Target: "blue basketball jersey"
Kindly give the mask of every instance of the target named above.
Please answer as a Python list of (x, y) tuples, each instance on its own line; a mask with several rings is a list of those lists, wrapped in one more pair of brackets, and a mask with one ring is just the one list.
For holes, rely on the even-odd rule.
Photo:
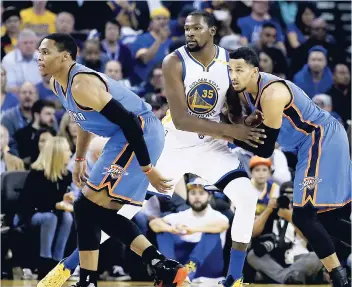
[(116, 100), (128, 110), (138, 116), (142, 116), (151, 112), (151, 106), (145, 102), (139, 97), (128, 89), (116, 81), (101, 73), (99, 73), (80, 64), (74, 63), (69, 70), (67, 91), (65, 91), (57, 81), (54, 82), (54, 86), (57, 94), (64, 107), (76, 123), (84, 130), (103, 137), (110, 137), (121, 131), (120, 127), (112, 123), (108, 119), (98, 112), (81, 106), (74, 100), (71, 90), (72, 81), (77, 74), (89, 74), (96, 75), (105, 85), (107, 90), (112, 96)]
[(247, 101), (252, 110), (257, 109), (261, 110), (260, 101), (261, 96), (266, 87), (275, 82), (281, 82), (285, 84), (290, 92), (291, 96), (291, 102), (285, 107), (283, 115), (283, 121), (277, 141), (280, 146), (284, 151), (297, 152), (300, 145), (307, 137), (307, 136), (324, 124), (334, 119), (329, 113), (323, 110), (313, 103), (303, 90), (290, 81), (278, 77), (271, 74), (260, 72), (258, 83), (258, 94), (255, 101), (252, 95), (246, 92), (244, 93)]
[(268, 204), (270, 199), (276, 197), (275, 191), (277, 188), (278, 187), (276, 183), (275, 183), (271, 180), (269, 180), (266, 184), (266, 185), (262, 193), (259, 195), (256, 208), (256, 215), (260, 215), (266, 208)]

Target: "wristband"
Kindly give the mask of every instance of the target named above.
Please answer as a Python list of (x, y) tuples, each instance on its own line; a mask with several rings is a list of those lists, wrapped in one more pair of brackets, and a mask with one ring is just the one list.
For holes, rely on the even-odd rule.
[(86, 158), (84, 157), (76, 157), (75, 160), (77, 162), (81, 162), (86, 160)]
[(150, 173), (152, 171), (153, 167), (152, 165), (148, 170), (144, 171), (144, 172), (146, 175)]

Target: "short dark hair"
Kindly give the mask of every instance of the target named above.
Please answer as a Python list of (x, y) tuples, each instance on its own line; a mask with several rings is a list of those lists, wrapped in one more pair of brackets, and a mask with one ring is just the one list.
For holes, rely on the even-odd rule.
[(248, 64), (250, 64), (254, 66), (255, 67), (259, 67), (259, 58), (257, 54), (253, 49), (246, 47), (241, 47), (230, 53), (230, 59), (242, 59)]
[(110, 23), (116, 26), (118, 26), (119, 29), (121, 29), (121, 25), (120, 24), (116, 19), (112, 18), (113, 19), (109, 19), (105, 24), (106, 25), (108, 23)]
[(262, 25), (262, 29), (268, 28), (272, 28), (276, 30), (277, 30), (277, 27), (271, 22), (268, 21), (266, 22)]
[(215, 26), (215, 20), (214, 15), (206, 11), (202, 10), (196, 10), (194, 11), (187, 15), (190, 16), (197, 16), (202, 17), (206, 20), (205, 21), (209, 27)]
[(47, 39), (55, 41), (55, 44), (59, 52), (67, 51), (70, 54), (72, 59), (75, 60), (77, 55), (78, 50), (77, 45), (74, 39), (71, 35), (63, 33), (52, 33), (54, 34), (50, 34), (43, 38), (43, 39)]
[(55, 109), (56, 107), (54, 102), (47, 100), (43, 99), (39, 99), (41, 100), (36, 101), (33, 105), (31, 109), (32, 115), (34, 119), (34, 114), (36, 113), (40, 114), (42, 110), (46, 107), (49, 107)]

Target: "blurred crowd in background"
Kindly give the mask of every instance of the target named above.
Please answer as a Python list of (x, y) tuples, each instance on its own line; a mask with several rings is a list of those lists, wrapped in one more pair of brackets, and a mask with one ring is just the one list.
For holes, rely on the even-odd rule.
[[(164, 57), (185, 44), (183, 25), (188, 14), (197, 9), (207, 10), (215, 15), (217, 31), (214, 43), (230, 51), (243, 46), (250, 46), (258, 53), (261, 71), (274, 74), (294, 82), (320, 107), (338, 119), (351, 137), (351, 88), (350, 75), (351, 53), (351, 6), (349, 1), (201, 1), (162, 1), (158, 0), (140, 1), (37, 1), (1, 1), (2, 22), (1, 31), (1, 125), (0, 129), (2, 218), (2, 278), (33, 279), (40, 273), (48, 270), (76, 247), (76, 237), (73, 222), (72, 203), (79, 190), (72, 182), (71, 172), (77, 135), (77, 127), (49, 87), (49, 78), (40, 75), (36, 59), (38, 42), (45, 35), (56, 32), (70, 33), (79, 46), (78, 62), (94, 70), (104, 73), (129, 88), (150, 104), (158, 118), (163, 119), (168, 108), (164, 90), (161, 64)], [(261, 159), (240, 148), (234, 148), (233, 152), (239, 156), (258, 191), (259, 197), (256, 220), (244, 274), (246, 282), (313, 284), (327, 282), (328, 277), (319, 260), (289, 221), (292, 205), (286, 204), (292, 197), (292, 183), (294, 179), (295, 155), (282, 152), (278, 145), (271, 159)], [(228, 230), (235, 211), (233, 206), (223, 194), (204, 190), (204, 180), (188, 173), (178, 185), (172, 200), (154, 197), (148, 201), (134, 219), (143, 232), (154, 242), (165, 255), (179, 260), (189, 268), (191, 278), (194, 282), (223, 277), (227, 266), (231, 242)], [(119, 243), (109, 240), (101, 247), (100, 274), (102, 280), (147, 280), (148, 276), (136, 255)], [(338, 254), (344, 265), (350, 266), (350, 242), (336, 242)], [(88, 153), (88, 167), (94, 165), (104, 145), (101, 139), (92, 144)], [(40, 264), (38, 258), (45, 259), (45, 267)], [(208, 233), (210, 225), (218, 227)], [(347, 211), (345, 220), (351, 220)]]

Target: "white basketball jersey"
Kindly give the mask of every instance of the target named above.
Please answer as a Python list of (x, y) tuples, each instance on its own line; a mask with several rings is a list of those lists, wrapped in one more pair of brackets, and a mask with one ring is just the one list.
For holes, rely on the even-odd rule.
[[(206, 67), (191, 55), (184, 45), (175, 51), (182, 64), (182, 75), (184, 84), (186, 101), (188, 108), (188, 113), (194, 116), (205, 119), (218, 122), (220, 121), (220, 113), (224, 106), (226, 98), (226, 94), (230, 84), (228, 68), (228, 51), (216, 45), (216, 54), (212, 61)], [(176, 130), (171, 118), (169, 110), (163, 121), (164, 126), (167, 131), (175, 135), (177, 139), (178, 145), (185, 146), (190, 146), (202, 143), (206, 140), (210, 140), (211, 137), (200, 135), (195, 133)]]

